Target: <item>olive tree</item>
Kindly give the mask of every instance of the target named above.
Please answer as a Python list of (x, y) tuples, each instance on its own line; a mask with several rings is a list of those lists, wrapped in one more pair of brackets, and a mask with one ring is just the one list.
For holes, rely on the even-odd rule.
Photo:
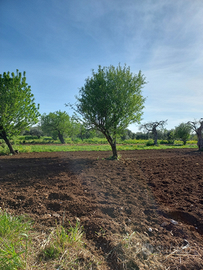
[(134, 123), (139, 123), (141, 119), (143, 106), (145, 99), (142, 95), (141, 89), (145, 83), (145, 79), (140, 70), (137, 76), (131, 72), (129, 67), (121, 67), (119, 64), (116, 68), (112, 65), (108, 67), (104, 67), (98, 66), (98, 72), (92, 71), (92, 77), (88, 77), (85, 82), (84, 86), (80, 88), (79, 95), (77, 99), (76, 107), (70, 105), (80, 116), (83, 122), (85, 122), (91, 127), (103, 133), (111, 147), (113, 155), (112, 158), (117, 160), (117, 156), (116, 140), (119, 134), (128, 127), (129, 124)]
[(198, 139), (197, 146), (198, 144), (198, 149), (202, 151), (203, 149), (203, 139), (202, 135), (203, 127), (203, 118), (202, 118), (198, 121), (189, 121), (188, 124), (191, 128), (194, 132), (195, 131)]
[(167, 122), (167, 120), (161, 120), (163, 121), (158, 121), (146, 123), (141, 125), (140, 128), (141, 129), (146, 130), (144, 131), (151, 132), (153, 134), (154, 140), (154, 145), (157, 145), (158, 134), (157, 129), (158, 127), (163, 129)]
[(31, 92), (31, 88), (26, 82), (25, 71), (22, 75), (17, 69), (16, 74), (11, 73), (11, 77), (9, 72), (4, 72), (2, 77), (0, 74), (0, 137), (4, 140), (12, 154), (16, 153), (13, 148), (10, 142), (10, 137), (18, 135), (25, 130), (30, 126), (36, 124), (40, 115), (38, 111), (39, 105), (37, 107), (34, 101), (34, 96)]
[(175, 134), (174, 132), (175, 138), (180, 139), (182, 140), (184, 145), (186, 145), (187, 140), (190, 138), (191, 126), (187, 123), (182, 123), (176, 127), (175, 128)]
[(70, 133), (71, 129), (71, 120), (69, 116), (65, 111), (63, 112), (61, 112), (60, 110), (55, 112), (50, 112), (48, 115), (44, 114), (41, 117), (41, 128), (43, 132), (54, 137), (56, 134), (56, 138), (57, 136), (62, 144), (65, 144), (64, 137)]

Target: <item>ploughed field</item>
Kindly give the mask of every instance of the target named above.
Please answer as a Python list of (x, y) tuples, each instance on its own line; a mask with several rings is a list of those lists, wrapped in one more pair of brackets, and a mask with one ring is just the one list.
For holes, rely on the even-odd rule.
[[(121, 160), (105, 160), (112, 153), (108, 152), (76, 152), (28, 153), (11, 156), (0, 156), (0, 207), (12, 213), (19, 214), (28, 214), (34, 221), (35, 229), (45, 231), (59, 223), (67, 226), (79, 220), (83, 228), (87, 242), (87, 248), (90, 248), (92, 253), (104, 258), (102, 269), (153, 269), (147, 268), (151, 254), (157, 254), (157, 258), (162, 260), (163, 269), (203, 269), (203, 154), (193, 149), (173, 149), (169, 150), (146, 150), (120, 151)], [(131, 263), (124, 267), (123, 258), (119, 252), (118, 242), (127, 235), (132, 235), (133, 231), (139, 239), (139, 243), (135, 244), (134, 252), (138, 254), (137, 259), (140, 263)]]

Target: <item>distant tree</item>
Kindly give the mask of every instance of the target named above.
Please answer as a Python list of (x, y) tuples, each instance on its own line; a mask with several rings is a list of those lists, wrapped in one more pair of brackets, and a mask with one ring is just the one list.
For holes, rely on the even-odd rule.
[(30, 133), (29, 131), (30, 135), (34, 136), (37, 136), (39, 139), (42, 135), (43, 137), (43, 133), (40, 126), (34, 126), (36, 127), (31, 127), (30, 129)]
[(174, 129), (170, 129), (172, 130), (168, 130), (166, 134), (166, 138), (169, 144), (174, 144), (175, 138), (175, 133)]
[(135, 139), (136, 137), (135, 133), (134, 133), (130, 130), (129, 129), (125, 129), (121, 134), (121, 138), (122, 140)]
[(158, 134), (157, 130), (158, 126), (160, 128), (164, 128), (164, 127), (167, 122), (167, 120), (164, 121), (164, 120), (161, 121), (151, 122), (144, 124), (143, 123), (140, 127), (140, 129), (146, 130), (144, 131), (151, 132), (153, 135), (154, 141), (154, 145), (157, 145)]
[(191, 128), (194, 132), (195, 130), (196, 136), (197, 134), (198, 141), (197, 146), (198, 144), (198, 148), (201, 152), (203, 149), (203, 139), (202, 135), (203, 127), (203, 118), (202, 118), (198, 121), (189, 121), (188, 124)]
[(136, 139), (139, 140), (147, 140), (148, 138), (148, 134), (147, 133), (139, 132), (138, 132), (134, 135), (136, 135)]
[(187, 123), (181, 123), (179, 126), (175, 127), (175, 130), (174, 135), (176, 139), (180, 139), (182, 140), (184, 145), (186, 145), (187, 140), (190, 138), (191, 126)]
[(10, 142), (10, 138), (15, 135), (15, 136), (21, 134), (23, 130), (28, 129), (30, 125), (32, 125), (38, 122), (38, 118), (40, 115), (39, 111), (38, 113), (39, 105), (37, 107), (34, 101), (34, 96), (31, 92), (31, 88), (26, 82), (25, 71), (22, 75), (17, 69), (16, 74), (12, 73), (8, 73), (4, 72), (2, 77), (0, 74), (0, 137), (4, 140), (12, 154), (16, 153), (13, 148)]
[(93, 129), (89, 128), (84, 124), (80, 124), (79, 131), (78, 135), (76, 136), (82, 140), (92, 138), (97, 137), (97, 132)]
[(24, 130), (22, 133), (22, 135), (26, 135), (37, 136), (39, 139), (42, 135), (43, 137), (43, 133), (40, 126), (33, 126), (32, 128), (31, 126), (29, 130)]
[(44, 114), (41, 117), (41, 127), (43, 132), (47, 134), (49, 134), (55, 138), (58, 137), (61, 143), (64, 144), (65, 142), (63, 137), (71, 133), (71, 121), (69, 115), (65, 112), (61, 112), (60, 110), (53, 113), (49, 113), (48, 115)]
[(89, 126), (102, 132), (110, 145), (112, 150), (113, 155), (112, 158), (117, 160), (117, 156), (116, 140), (119, 134), (132, 123), (139, 123), (141, 119), (143, 104), (145, 100), (140, 92), (145, 83), (145, 79), (141, 73), (141, 70), (137, 75), (133, 75), (130, 71), (130, 67), (123, 66), (123, 68), (119, 65), (116, 69), (114, 66), (106, 67), (99, 66), (97, 73), (93, 70), (91, 78), (87, 78), (84, 87), (81, 88), (79, 93), (81, 97), (77, 97), (78, 102), (75, 107), (71, 106), (82, 118)]

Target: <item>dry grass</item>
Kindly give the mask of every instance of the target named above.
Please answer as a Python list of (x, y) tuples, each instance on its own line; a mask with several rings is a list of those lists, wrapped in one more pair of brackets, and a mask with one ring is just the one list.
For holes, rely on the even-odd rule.
[[(124, 235), (118, 234), (111, 235), (111, 243), (114, 247), (109, 253), (105, 255), (97, 252), (94, 245), (87, 241), (83, 230), (78, 220), (72, 227), (70, 223), (69, 228), (65, 228), (61, 225), (57, 225), (48, 232), (30, 230), (30, 222), (26, 219), (15, 217), (1, 211), (0, 219), (1, 261), (0, 269), (5, 270), (30, 270), (34, 269), (45, 270), (67, 270), (71, 269), (84, 270), (104, 270), (108, 269), (108, 262), (116, 262), (116, 266), (123, 270), (131, 269), (140, 270), (163, 270), (182, 269), (182, 264), (187, 268), (201, 261), (203, 257), (203, 249), (194, 243), (187, 243), (187, 240), (181, 247), (174, 247), (167, 250), (163, 250), (159, 248), (155, 248), (151, 242), (150, 237), (144, 234), (132, 231), (128, 227)], [(12, 247), (12, 249), (5, 249), (5, 247)], [(3, 267), (2, 262), (5, 262)], [(5, 245), (4, 243), (10, 243)]]
[(59, 225), (51, 229), (50, 233), (40, 232), (36, 232), (32, 233), (32, 242), (33, 244), (30, 250), (27, 262), (27, 270), (35, 269), (39, 269), (43, 270), (48, 269), (53, 270), (79, 269), (95, 269), (102, 270), (102, 258), (96, 257), (87, 247), (85, 241), (85, 237), (78, 222), (75, 227), (72, 227), (68, 230)]
[(201, 248), (194, 244), (186, 244), (179, 247), (175, 247), (167, 250), (161, 250), (160, 246), (157, 249), (153, 247), (153, 243), (150, 243), (150, 239), (147, 235), (136, 232), (130, 232), (132, 233), (127, 233), (123, 236), (119, 235), (114, 235), (114, 247), (108, 255), (109, 258), (117, 257), (120, 265), (120, 269), (127, 270), (125, 269), (148, 270), (159, 270), (182, 269), (182, 265), (186, 266), (186, 268), (191, 265), (192, 262), (196, 263), (197, 260), (201, 261), (203, 257), (203, 253)]

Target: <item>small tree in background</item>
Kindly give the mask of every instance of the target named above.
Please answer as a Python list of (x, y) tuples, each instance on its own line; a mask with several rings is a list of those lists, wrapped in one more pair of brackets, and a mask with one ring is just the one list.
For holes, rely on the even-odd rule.
[(131, 131), (132, 130), (126, 129), (121, 133), (120, 138), (121, 136), (121, 140), (135, 139), (136, 138), (136, 134)]
[(71, 131), (71, 123), (69, 115), (65, 112), (61, 112), (60, 110), (53, 113), (49, 113), (48, 115), (44, 114), (41, 117), (41, 127), (43, 132), (47, 134), (51, 134), (54, 138), (58, 137), (61, 143), (64, 144), (65, 143), (64, 138), (64, 136), (68, 135)]
[(202, 118), (198, 121), (190, 121), (187, 123), (191, 128), (191, 129), (195, 131), (198, 139), (198, 144), (197, 142), (198, 148), (201, 152), (203, 149), (203, 139), (202, 135), (203, 127), (203, 118)]
[(116, 139), (121, 133), (124, 130), (132, 123), (139, 123), (141, 119), (143, 106), (145, 100), (142, 95), (141, 90), (145, 83), (145, 79), (140, 71), (137, 75), (132, 74), (129, 67), (124, 66), (123, 68), (119, 65), (116, 69), (114, 66), (106, 67), (99, 66), (97, 73), (93, 70), (91, 78), (87, 78), (84, 86), (79, 90), (80, 97), (77, 97), (77, 101), (76, 108), (71, 105), (72, 109), (82, 117), (81, 121), (86, 122), (88, 126), (93, 128), (103, 133), (111, 147), (113, 155), (112, 158), (117, 159)]
[(179, 126), (175, 127), (175, 132), (174, 134), (176, 139), (180, 139), (182, 140), (184, 145), (186, 145), (187, 140), (190, 138), (191, 128), (191, 126), (187, 123), (181, 123)]
[(142, 124), (140, 127), (140, 129), (142, 129), (148, 132), (151, 132), (153, 135), (154, 141), (154, 145), (157, 145), (158, 134), (157, 129), (158, 127), (163, 129), (167, 122), (167, 120), (164, 121), (163, 119), (162, 121), (150, 122), (151, 123)]
[(40, 126), (33, 126), (35, 127), (30, 127), (30, 130), (23, 133), (23, 135), (28, 135), (37, 136), (39, 140), (39, 138), (44, 135), (43, 134), (43, 133)]
[(166, 134), (166, 137), (169, 144), (174, 144), (175, 138), (175, 132), (172, 128), (172, 130), (168, 130)]
[(22, 75), (17, 69), (16, 76), (13, 72), (10, 78), (10, 73), (3, 73), (4, 76), (0, 75), (0, 136), (6, 143), (10, 151), (10, 153), (14, 154), (16, 153), (13, 148), (10, 142), (10, 138), (17, 135), (21, 134), (25, 130), (29, 128), (29, 126), (36, 124), (40, 115), (38, 111), (39, 105), (37, 107), (34, 101), (34, 96), (31, 92), (31, 89), (26, 82), (25, 71)]

